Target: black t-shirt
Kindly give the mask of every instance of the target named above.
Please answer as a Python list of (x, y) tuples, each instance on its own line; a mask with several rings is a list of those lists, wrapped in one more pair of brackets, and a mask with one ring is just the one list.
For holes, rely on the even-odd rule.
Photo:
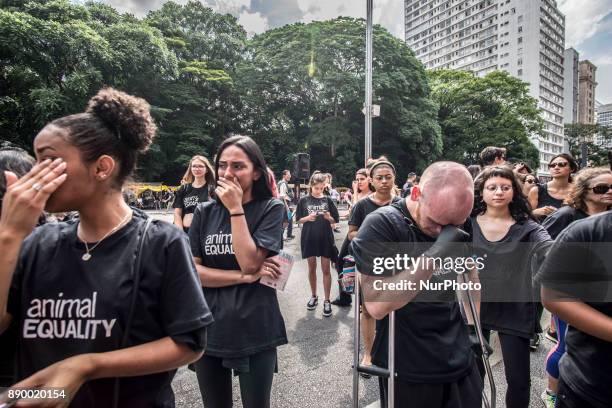
[[(452, 382), (462, 378), (470, 372), (473, 360), (467, 328), (462, 319), (458, 303), (454, 301), (424, 302), (419, 300), (420, 293), (414, 300), (396, 311), (396, 369), (398, 377), (405, 381), (420, 383), (439, 383)], [(359, 272), (372, 275), (372, 245), (390, 248), (389, 243), (402, 243), (402, 247), (408, 249), (407, 255), (418, 257), (422, 252), (434, 239), (422, 233), (406, 208), (405, 200), (381, 208), (368, 215), (351, 244)], [(384, 317), (377, 330), (372, 350), (372, 360), (374, 364), (384, 367), (388, 365), (388, 317)], [(450, 290), (449, 298), (455, 298), (455, 293)], [(409, 254), (410, 246), (416, 249)], [(395, 255), (388, 252), (389, 257)]]
[[(535, 278), (544, 286), (574, 296), (608, 317), (612, 317), (612, 212), (608, 211), (573, 223), (559, 235), (549, 252), (543, 265)], [(577, 393), (595, 407), (608, 408), (612, 399), (612, 359), (612, 342), (608, 342), (590, 335), (568, 325), (566, 340), (566, 353), (560, 361), (561, 378)]]
[(586, 218), (589, 215), (580, 210), (568, 206), (564, 206), (550, 215), (542, 222), (542, 226), (547, 230), (552, 239), (556, 239), (559, 234), (574, 221)]
[(530, 301), (533, 295), (533, 273), (531, 267), (533, 251), (537, 249), (540, 243), (551, 241), (550, 236), (543, 227), (533, 220), (524, 220), (513, 224), (503, 238), (495, 242), (488, 241), (484, 235), (475, 217), (470, 217), (465, 226), (465, 230), (471, 233), (473, 255), (485, 259), (483, 269), (479, 271), (480, 282), (482, 286), (481, 293), (481, 322), (484, 329), (493, 330), (526, 338), (533, 338), (535, 314), (535, 308), (534, 303)]
[[(304, 223), (301, 232), (301, 250), (303, 258), (314, 257), (320, 257), (335, 258), (335, 241), (330, 223), (321, 214), (313, 221)], [(337, 208), (331, 199), (327, 196), (316, 198), (310, 195), (301, 198), (298, 203), (296, 212), (298, 221), (299, 220), (311, 214), (316, 213), (329, 212), (336, 223), (339, 222), (339, 216)]]
[(187, 214), (193, 214), (198, 204), (208, 201), (210, 196), (208, 184), (197, 188), (190, 183), (182, 185), (177, 191), (173, 205), (173, 208), (181, 208), (183, 217)]
[[(133, 293), (133, 266), (141, 228), (147, 216), (134, 208), (134, 215), (127, 225), (105, 239), (91, 252), (92, 258), (88, 261), (81, 260), (86, 248), (76, 235), (78, 222), (48, 224), (36, 229), (24, 242), (10, 290), (8, 312), (19, 322), (18, 379), (22, 379), (60, 360), (83, 353), (100, 353), (115, 350), (120, 347)], [(203, 350), (206, 340), (206, 328), (213, 320), (200, 288), (200, 283), (190, 252), (186, 236), (170, 224), (160, 221), (153, 221), (148, 231), (143, 251), (139, 290), (127, 347), (154, 341), (168, 336), (197, 350)], [(166, 407), (174, 406), (174, 397), (171, 384), (175, 369), (167, 372), (121, 379), (119, 406)], [(95, 407), (112, 407), (114, 379), (109, 378), (85, 382), (75, 397), (72, 406)]]
[[(355, 226), (358, 228), (361, 226), (367, 215), (389, 204), (380, 205), (375, 202), (369, 196), (359, 201), (353, 206), (348, 223), (350, 225)], [(390, 203), (391, 204), (395, 203), (402, 200), (402, 198), (397, 196), (393, 196)]]
[(551, 206), (557, 208), (561, 208), (563, 205), (563, 200), (558, 199), (551, 196), (548, 191), (548, 187), (547, 183), (542, 185), (538, 185), (538, 207), (536, 208), (541, 208), (547, 206)]
[[(205, 296), (215, 319), (208, 331), (207, 355), (226, 358), (235, 358), (249, 356), (287, 343), (284, 321), (280, 311), (276, 290), (256, 282), (249, 284), (241, 284), (218, 288), (203, 288)], [(212, 200), (197, 207), (189, 234), (193, 256), (201, 258), (203, 266), (226, 270), (240, 270), (232, 245), (231, 221), (228, 210), (219, 202)], [(252, 200), (243, 205), (246, 220), (252, 237), (257, 247), (267, 249), (269, 257), (276, 255), (281, 249), (282, 240), (284, 204), (279, 199)]]

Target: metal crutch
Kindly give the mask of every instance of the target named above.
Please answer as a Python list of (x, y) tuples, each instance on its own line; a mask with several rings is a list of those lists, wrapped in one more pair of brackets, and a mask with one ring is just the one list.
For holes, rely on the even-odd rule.
[(388, 383), (387, 402), (387, 408), (394, 408), (395, 356), (395, 311), (389, 312), (389, 330), (388, 355), (389, 359), (388, 364), (389, 368), (387, 369), (373, 365), (367, 366), (361, 365), (359, 356), (360, 348), (360, 282), (357, 269), (355, 266), (355, 275), (354, 292), (355, 296), (354, 303), (354, 314), (355, 318), (354, 331), (354, 359), (352, 368), (353, 374), (353, 408), (359, 408), (359, 374), (360, 372), (383, 378), (387, 378)]
[[(486, 408), (495, 408), (496, 404), (496, 389), (491, 367), (489, 361), (489, 352), (485, 343), (481, 328), (480, 320), (476, 310), (475, 304), (471, 293), (468, 286), (466, 292), (468, 300), (470, 313), (475, 326), (477, 336), (482, 352), (482, 360), (489, 383), (491, 395), (490, 394), (491, 400), (488, 400), (483, 388), (483, 400)], [(468, 285), (464, 272), (456, 274), (461, 278), (461, 283)]]

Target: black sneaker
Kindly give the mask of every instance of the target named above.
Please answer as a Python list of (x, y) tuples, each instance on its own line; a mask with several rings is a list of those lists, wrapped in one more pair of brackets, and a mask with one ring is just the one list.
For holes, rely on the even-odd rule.
[(328, 317), (332, 315), (332, 312), (331, 303), (329, 300), (325, 300), (324, 302), (323, 311), (323, 315), (324, 317)]
[(536, 351), (538, 348), (540, 344), (541, 339), (540, 334), (536, 333), (532, 338), (530, 341), (530, 347), (532, 351)]
[(312, 296), (308, 302), (306, 306), (308, 310), (314, 310), (318, 304), (318, 297), (316, 296)]
[(337, 298), (332, 301), (331, 300), (331, 304), (336, 306), (343, 307), (350, 307), (352, 303), (351, 295), (347, 295), (347, 297), (344, 297), (340, 294)]

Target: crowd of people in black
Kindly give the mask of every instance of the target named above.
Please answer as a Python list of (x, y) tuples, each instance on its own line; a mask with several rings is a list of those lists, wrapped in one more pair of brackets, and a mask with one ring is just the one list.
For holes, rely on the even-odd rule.
[[(236, 135), (226, 138), (211, 161), (200, 155), (192, 157), (173, 200), (174, 225), (153, 219), (136, 205), (127, 204), (122, 191), (141, 154), (147, 150), (157, 132), (146, 101), (107, 87), (91, 99), (85, 112), (56, 119), (45, 126), (34, 140), (35, 159), (19, 148), (3, 148), (0, 152), (0, 350), (0, 385), (14, 389), (65, 389), (67, 398), (43, 403), (90, 407), (168, 407), (176, 404), (171, 382), (178, 367), (188, 365), (196, 374), (204, 407), (232, 407), (232, 378), (237, 375), (243, 407), (270, 407), (273, 376), (278, 370), (277, 348), (289, 342), (275, 288), (257, 283), (262, 278), (278, 279), (281, 265), (274, 259), (299, 224), (301, 257), (306, 260), (311, 294), (305, 305), (309, 311), (318, 308), (317, 257), (323, 281), (323, 316), (332, 317), (333, 308), (351, 306), (352, 296), (341, 278), (347, 264), (356, 264), (362, 290), (360, 318), (364, 350), (361, 366), (388, 367), (389, 340), (395, 342), (395, 389), (379, 378), (381, 406), (385, 407), (392, 392), (397, 407), (481, 407), (483, 396), (484, 361), (474, 351), (474, 318), (479, 320), (485, 341), (498, 333), (507, 384), (505, 407), (526, 408), (530, 402), (530, 351), (540, 346), (543, 307), (553, 314), (545, 336), (555, 342), (545, 365), (549, 384), (540, 397), (547, 408), (610, 407), (612, 396), (612, 342), (612, 212), (612, 172), (606, 168), (579, 168), (569, 154), (558, 154), (549, 161), (551, 180), (541, 183), (526, 163), (506, 163), (506, 149), (489, 146), (482, 151), (480, 165), (466, 166), (452, 162), (434, 162), (419, 175), (411, 172), (400, 189), (395, 166), (383, 155), (356, 172), (352, 188), (341, 196), (332, 186), (332, 175), (316, 171), (310, 177), (307, 194), (298, 198), (289, 186), (292, 174), (286, 169), (277, 183), (257, 143), (248, 136)], [(468, 268), (465, 275), (480, 288), (475, 291), (477, 316), (467, 314), (463, 294), (445, 282), (457, 280), (457, 270), (425, 261), (458, 257), (488, 260), (483, 268)], [(336, 246), (340, 201), (348, 202), (348, 232), (339, 250)], [(425, 260), (420, 263), (377, 270), (378, 258), (392, 259), (402, 255)], [(332, 300), (332, 265), (339, 276), (339, 296)], [(395, 339), (389, 339), (389, 313), (396, 311)], [(424, 281), (445, 288), (434, 292), (422, 289)], [(418, 289), (404, 289), (408, 283), (417, 283)], [(59, 214), (52, 222), (45, 214)]]

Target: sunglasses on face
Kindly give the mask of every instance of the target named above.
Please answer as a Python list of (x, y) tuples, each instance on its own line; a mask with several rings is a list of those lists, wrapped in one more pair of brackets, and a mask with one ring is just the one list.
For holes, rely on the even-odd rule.
[(525, 182), (530, 184), (534, 184), (536, 183), (535, 179), (526, 179)]
[(612, 190), (612, 185), (607, 185), (603, 184), (601, 185), (597, 185), (591, 188), (590, 189), (594, 192), (592, 193), (599, 194), (599, 195), (606, 194), (611, 188)]
[(557, 168), (555, 167), (563, 168), (567, 167), (569, 163), (567, 162), (554, 162), (556, 163), (551, 163), (547, 166), (550, 168)]

